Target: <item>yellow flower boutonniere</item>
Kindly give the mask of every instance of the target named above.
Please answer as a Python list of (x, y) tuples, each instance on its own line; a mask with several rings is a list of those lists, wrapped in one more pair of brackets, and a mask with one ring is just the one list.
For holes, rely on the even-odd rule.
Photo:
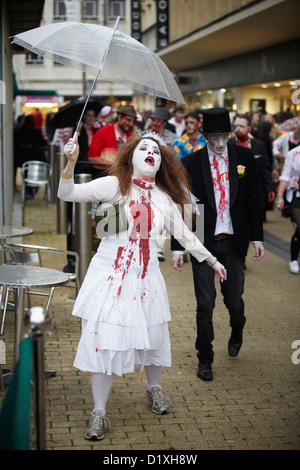
[(245, 174), (246, 167), (242, 165), (238, 165), (237, 168), (238, 177), (241, 178), (243, 178), (244, 177), (246, 173)]

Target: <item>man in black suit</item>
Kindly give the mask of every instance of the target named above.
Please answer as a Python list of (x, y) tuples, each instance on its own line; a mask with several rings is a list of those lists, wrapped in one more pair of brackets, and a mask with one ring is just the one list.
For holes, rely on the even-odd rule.
[[(255, 252), (253, 260), (259, 260), (264, 256), (262, 218), (257, 192), (257, 175), (252, 150), (228, 143), (229, 133), (235, 129), (230, 125), (229, 112), (224, 108), (213, 108), (203, 112), (203, 126), (200, 130), (207, 140), (207, 146), (200, 150), (181, 159), (190, 179), (192, 192), (204, 208), (204, 245), (227, 269), (227, 280), (221, 284), (221, 290), (230, 318), (231, 334), (228, 344), (228, 352), (231, 357), (237, 356), (242, 344), (244, 327), (246, 320), (242, 295), (244, 288), (244, 259), (247, 253), (250, 236)], [(200, 263), (191, 257), (194, 280), (194, 285), (197, 302), (197, 333), (196, 346), (199, 363), (197, 375), (201, 380), (213, 380), (212, 365), (214, 357), (213, 346), (214, 332), (212, 318), (216, 295), (214, 275), (206, 263)], [(177, 241), (172, 239), (173, 261), (174, 269), (181, 270), (183, 253), (177, 250), (182, 249)]]
[(264, 218), (265, 220), (265, 211), (268, 203), (272, 203), (275, 197), (275, 189), (272, 177), (272, 172), (266, 150), (266, 147), (264, 142), (251, 136), (251, 127), (250, 120), (247, 115), (241, 115), (237, 114), (234, 120), (236, 127), (234, 132), (235, 136), (229, 139), (228, 143), (234, 143), (251, 149), (253, 152), (258, 175), (258, 185), (260, 193), (260, 203)]

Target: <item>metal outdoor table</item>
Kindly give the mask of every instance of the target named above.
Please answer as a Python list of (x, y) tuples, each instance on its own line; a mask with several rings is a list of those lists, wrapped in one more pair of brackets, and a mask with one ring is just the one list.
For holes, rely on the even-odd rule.
[[(19, 345), (22, 338), (24, 319), (24, 308), (25, 288), (46, 288), (66, 284), (69, 280), (68, 274), (57, 270), (36, 266), (14, 265), (2, 265), (0, 268), (0, 286), (15, 288), (17, 290), (15, 314), (14, 350), (14, 366), (15, 368), (19, 355)], [(9, 377), (4, 377), (5, 383)]]
[(33, 229), (32, 229), (28, 227), (16, 226), (12, 226), (0, 225), (0, 234), (1, 242), (3, 243), (8, 239), (15, 237), (19, 237), (26, 236), (33, 233)]

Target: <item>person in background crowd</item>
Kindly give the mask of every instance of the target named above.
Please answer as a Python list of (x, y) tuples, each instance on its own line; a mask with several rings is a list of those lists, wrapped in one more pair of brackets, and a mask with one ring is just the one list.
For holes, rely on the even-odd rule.
[[(99, 129), (99, 125), (96, 120), (96, 114), (94, 109), (87, 107), (82, 120), (79, 127), (78, 134), (78, 144), (80, 149), (79, 160), (88, 160), (87, 155), (95, 132)], [(73, 130), (73, 134), (75, 133), (76, 127)]]
[(273, 141), (273, 146), (272, 144), (275, 168), (277, 177), (279, 177), (281, 174), (285, 159), (289, 151), (299, 145), (300, 141), (300, 127), (294, 131), (287, 132), (283, 134), (279, 137)]
[(101, 110), (99, 114), (100, 119), (99, 120), (101, 127), (114, 122), (116, 118), (115, 114), (111, 106), (104, 106)]
[(35, 126), (39, 129), (42, 129), (43, 123), (43, 118), (42, 114), (39, 109), (40, 108), (36, 108), (34, 115), (35, 122)]
[[(93, 137), (88, 153), (88, 160), (92, 162), (105, 164), (107, 169), (114, 161), (119, 149), (120, 145), (126, 141), (131, 136), (136, 118), (136, 112), (133, 106), (129, 105), (118, 107), (117, 112), (117, 120), (111, 124), (106, 125), (97, 130)], [(100, 168), (96, 166), (96, 171)]]
[[(242, 297), (244, 290), (244, 259), (248, 252), (249, 236), (254, 246), (254, 260), (260, 260), (264, 255), (262, 218), (257, 189), (257, 175), (252, 151), (245, 147), (228, 143), (229, 134), (234, 130), (234, 125), (230, 125), (229, 113), (226, 108), (213, 108), (203, 112), (203, 125), (200, 129), (207, 141), (207, 145), (199, 151), (183, 157), (180, 161), (184, 166), (190, 180), (191, 192), (204, 208), (204, 219), (202, 223), (204, 230), (204, 246), (217, 257), (226, 268), (228, 273), (227, 280), (221, 284), (221, 290), (230, 319), (231, 333), (228, 343), (228, 353), (230, 357), (237, 357), (243, 342), (243, 331), (246, 321), (244, 301)], [(213, 379), (212, 366), (214, 355), (212, 342), (214, 338), (213, 317), (216, 294), (215, 281), (206, 264), (191, 257), (197, 306), (197, 335), (196, 342), (197, 356), (199, 361), (197, 374), (198, 378), (205, 381)], [(172, 262), (175, 269), (182, 270), (183, 262), (183, 254), (179, 243), (172, 238), (171, 245), (173, 252)]]
[[(158, 107), (150, 114), (151, 124), (151, 128), (150, 130), (156, 133), (161, 137), (165, 144), (171, 146), (176, 139), (176, 134), (175, 134), (167, 129), (166, 130), (166, 126), (168, 121), (168, 111), (164, 108)], [(139, 134), (142, 135), (149, 130), (144, 130)]]
[(168, 123), (173, 125), (175, 128), (175, 130), (177, 137), (181, 137), (185, 129), (185, 108), (182, 106), (177, 106), (174, 110), (172, 118), (168, 120)]
[(267, 121), (262, 121), (259, 126), (258, 133), (258, 139), (264, 142), (266, 148), (266, 152), (271, 170), (273, 171), (274, 165), (274, 163), (272, 145), (273, 140), (272, 123), (271, 123)]
[(300, 145), (299, 145), (288, 152), (285, 160), (278, 187), (276, 199), (276, 208), (281, 211), (283, 209), (285, 202), (284, 194), (286, 193), (286, 199), (289, 205), (289, 211), (291, 220), (294, 226), (295, 231), (292, 237), (290, 245), (290, 259), (289, 264), (291, 273), (295, 274), (299, 274), (300, 270), (298, 261), (300, 249)]
[(235, 127), (235, 137), (229, 139), (228, 143), (235, 143), (238, 145), (246, 147), (252, 150), (255, 160), (258, 178), (258, 189), (260, 196), (260, 202), (264, 219), (266, 218), (266, 208), (268, 203), (272, 203), (275, 197), (275, 190), (272, 175), (272, 169), (269, 164), (269, 160), (266, 152), (266, 148), (264, 142), (251, 136), (251, 128), (249, 119), (247, 115), (243, 115), (237, 114), (234, 120)]
[[(14, 132), (14, 159), (16, 167), (18, 166), (22, 167), (23, 163), (31, 160), (46, 161), (46, 157), (45, 150), (48, 142), (44, 138), (41, 129), (37, 128), (35, 124), (35, 118), (33, 114), (25, 116), (24, 124)], [(34, 198), (35, 196), (33, 188), (27, 186), (26, 189), (27, 193), (25, 194), (30, 198)]]
[(24, 114), (20, 114), (17, 118), (17, 119), (14, 126), (14, 130), (16, 130), (23, 126), (23, 125), (25, 121), (26, 115)]
[(198, 129), (201, 124), (201, 118), (198, 112), (192, 111), (187, 113), (185, 117), (185, 132), (181, 137), (177, 139), (173, 142), (172, 146), (175, 156), (179, 159), (186, 155), (201, 149), (206, 145), (206, 141)]
[(257, 111), (255, 112), (251, 111), (249, 114), (249, 119), (251, 127), (251, 134), (254, 138), (258, 138), (258, 133), (259, 125), (261, 121), (261, 112)]
[(137, 114), (136, 120), (135, 122), (133, 131), (134, 135), (139, 135), (139, 134), (143, 129), (143, 120), (142, 116), (138, 111)]
[(52, 121), (56, 113), (52, 112), (48, 112), (46, 116), (45, 125), (45, 130), (47, 138), (51, 141), (53, 137), (55, 130), (54, 125), (53, 127)]
[(23, 125), (24, 124), (26, 115), (22, 114), (18, 116), (16, 121), (14, 125), (13, 133), (14, 151), (14, 185), (16, 185), (17, 173), (17, 169), (21, 167), (22, 166), (21, 159), (21, 154), (20, 149), (17, 149), (17, 139), (18, 131)]

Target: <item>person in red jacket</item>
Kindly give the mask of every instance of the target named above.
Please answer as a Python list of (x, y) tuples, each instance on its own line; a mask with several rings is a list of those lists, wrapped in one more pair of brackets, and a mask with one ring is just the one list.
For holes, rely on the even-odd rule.
[(117, 114), (117, 120), (113, 123), (100, 128), (94, 135), (88, 152), (88, 158), (90, 162), (105, 164), (109, 166), (112, 164), (118, 151), (120, 145), (125, 142), (132, 134), (133, 127), (137, 116), (134, 107), (130, 105), (118, 107)]

